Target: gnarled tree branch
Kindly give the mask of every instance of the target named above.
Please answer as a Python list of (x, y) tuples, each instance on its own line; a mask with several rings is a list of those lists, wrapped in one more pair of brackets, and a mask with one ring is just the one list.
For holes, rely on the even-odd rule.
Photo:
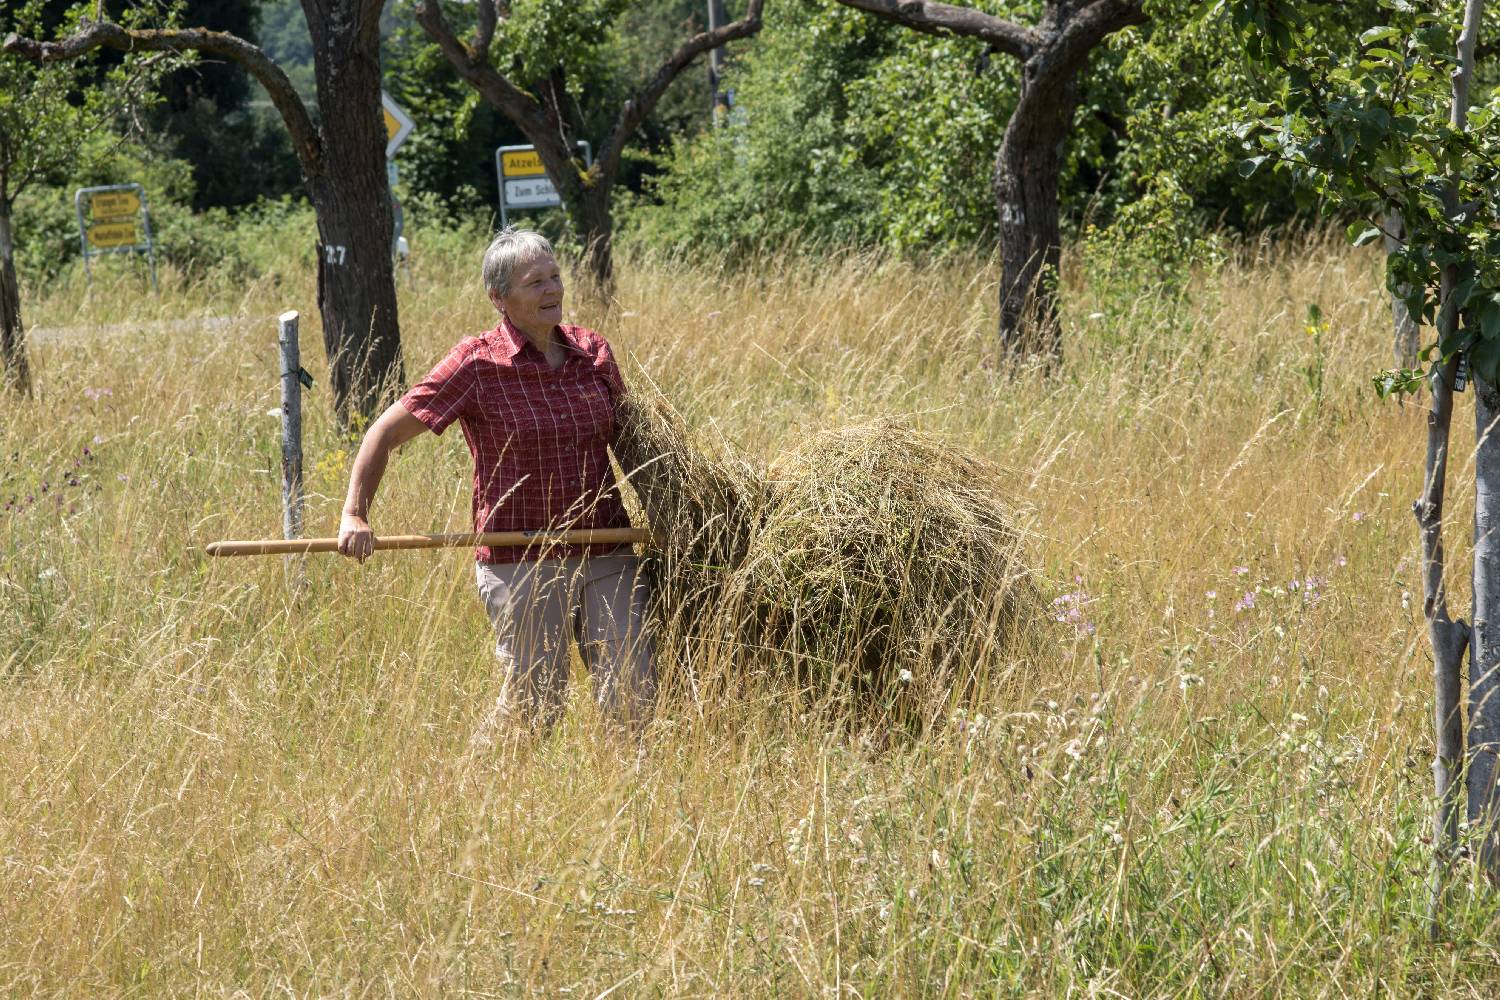
[(674, 79), (700, 55), (761, 30), (764, 0), (750, 0), (745, 16), (730, 24), (696, 34), (681, 44), (623, 103), (591, 166), (585, 169), (577, 157), (573, 134), (580, 130), (578, 110), (567, 90), (564, 66), (555, 66), (543, 80), (536, 81), (539, 96), (526, 91), (493, 65), (490, 44), (495, 34), (490, 15), (503, 19), (508, 13), (501, 0), (481, 0), (481, 20), (472, 45), (466, 45), (454, 35), (436, 0), (423, 0), (415, 7), (415, 18), (462, 80), (511, 120), (531, 142), (565, 206), (577, 233), (586, 246), (586, 258), (595, 279), (602, 288), (611, 282), (611, 194), (625, 147), (650, 114)]
[(1047, 39), (1028, 67), (1029, 75), (1036, 76), (1057, 74), (1070, 75), (1077, 71), (1092, 51), (1105, 37), (1125, 27), (1143, 23), (1147, 20), (1140, 0), (1094, 0), (1068, 19), (1061, 30)]
[(477, 14), (474, 38), (470, 45), (471, 50), (481, 59), (488, 59), (498, 21), (497, 0), (479, 0), (477, 7)]
[(844, 4), (920, 32), (941, 36), (956, 36), (980, 38), (988, 42), (994, 49), (1023, 60), (1029, 59), (1044, 40), (1035, 30), (972, 8), (922, 0), (839, 0)]
[(415, 8), (415, 18), (462, 79), (520, 127), (535, 144), (535, 135), (545, 133), (549, 127), (546, 112), (538, 101), (496, 70), (488, 61), (488, 45), (482, 51), (465, 45), (454, 35), (436, 0), (424, 0)]
[(166, 29), (129, 29), (111, 22), (84, 19), (77, 34), (56, 42), (44, 42), (11, 33), (4, 41), (3, 50), (43, 64), (74, 59), (100, 48), (110, 48), (122, 51), (175, 51), (192, 50), (220, 56), (239, 63), (262, 84), (286, 125), (305, 176), (315, 176), (322, 171), (322, 142), (304, 104), (284, 72), (258, 47), (233, 34), (198, 28)]
[(596, 164), (597, 176), (614, 178), (625, 144), (650, 114), (675, 78), (700, 55), (734, 41), (753, 36), (762, 26), (763, 0), (751, 0), (743, 18), (710, 31), (702, 32), (683, 42), (646, 82), (625, 102), (615, 123), (601, 145)]

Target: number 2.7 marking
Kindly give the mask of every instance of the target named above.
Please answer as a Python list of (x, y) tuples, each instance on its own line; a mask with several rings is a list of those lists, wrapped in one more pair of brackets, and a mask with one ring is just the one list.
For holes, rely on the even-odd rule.
[(342, 245), (324, 245), (326, 263), (342, 266), (345, 262), (346, 254), (346, 246)]

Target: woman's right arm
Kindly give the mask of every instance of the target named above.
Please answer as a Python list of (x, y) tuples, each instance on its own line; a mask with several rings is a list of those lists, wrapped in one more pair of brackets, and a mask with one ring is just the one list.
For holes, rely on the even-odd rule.
[(370, 505), (386, 469), (390, 452), (429, 429), (399, 402), (394, 403), (383, 412), (365, 434), (353, 463), (338, 539), (338, 552), (362, 561), (374, 551), (375, 536), (367, 520)]

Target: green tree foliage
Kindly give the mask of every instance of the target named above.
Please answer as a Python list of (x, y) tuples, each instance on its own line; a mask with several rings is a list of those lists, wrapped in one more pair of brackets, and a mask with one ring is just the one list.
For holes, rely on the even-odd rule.
[(263, 0), (260, 6), (259, 40), (263, 49), (285, 72), (304, 101), (311, 107), (316, 104), (316, 88), (313, 47), (305, 16), (299, 0)]
[[(1379, 0), (1356, 7), (1365, 16), (1354, 59), (1332, 41), (1330, 11), (1323, 4), (1286, 0), (1226, 0), (1219, 4), (1269, 84), (1269, 98), (1248, 108), (1240, 132), (1249, 174), (1268, 167), (1285, 173), (1360, 220), (1348, 228), (1356, 245), (1391, 235), (1387, 280), (1412, 317), (1437, 327), (1430, 368), (1386, 372), (1376, 380), (1382, 395), (1431, 389), (1423, 496), (1414, 507), (1422, 539), (1423, 604), (1434, 662), (1435, 698), (1434, 772), (1436, 799), (1431, 909), (1436, 934), (1449, 864), (1458, 854), (1460, 790), (1466, 788), (1468, 834), (1491, 881), (1500, 881), (1500, 804), (1495, 781), (1500, 753), (1500, 532), (1500, 441), (1493, 432), (1500, 416), (1500, 215), (1495, 193), (1500, 178), (1500, 94), (1473, 101), (1475, 55), (1483, 1), (1423, 5), (1409, 0)], [(1473, 624), (1451, 620), (1446, 598), (1442, 525), (1454, 392), (1463, 389), (1462, 362), (1467, 361), (1475, 386)], [(1393, 209), (1404, 221), (1401, 234), (1381, 233)], [(1469, 654), (1467, 719), (1461, 693), (1465, 652)]]
[(677, 142), (663, 159), (663, 173), (646, 185), (654, 204), (638, 204), (628, 218), (634, 238), (659, 247), (723, 249), (808, 240), (818, 243), (846, 244), (878, 242), (884, 235), (879, 219), (880, 185), (878, 165), (868, 161), (866, 148), (850, 125), (848, 82), (865, 77), (898, 43), (896, 30), (813, 1), (787, 0), (769, 7), (760, 36), (727, 75), (726, 85), (735, 91), (736, 107), (723, 125)]
[[(233, 61), (189, 58), (157, 82), (153, 105), (142, 117), (142, 142), (160, 156), (180, 158), (189, 164), (192, 175), (192, 208), (200, 210), (215, 206), (233, 207), (295, 191), (301, 186), (296, 161), (283, 127), (244, 68)], [(231, 33), (254, 43), (258, 42), (263, 3), (259, 0), (179, 0), (169, 6), (179, 22)], [(118, 21), (128, 16), (141, 17), (153, 11), (159, 16), (169, 5), (159, 0), (143, 3), (126, 0), (107, 0), (89, 5), (89, 16), (103, 16)], [(45, 0), (38, 23), (39, 30), (55, 34), (75, 0)], [(116, 66), (124, 60), (120, 53), (107, 52), (96, 55), (93, 65), (103, 70)], [(244, 170), (245, 162), (256, 163), (255, 171)]]
[[(906, 251), (989, 245), (994, 236), (993, 157), (1017, 98), (1017, 75), (1008, 59), (992, 56), (979, 41), (923, 35), (865, 17), (825, 0), (786, 0), (767, 9), (766, 28), (729, 76), (739, 107), (726, 127), (685, 137), (674, 144), (628, 221), (633, 238), (655, 245), (689, 247), (741, 246), (809, 237), (817, 243), (883, 245)], [(1149, 234), (1159, 250), (1190, 256), (1201, 252), (1203, 231), (1219, 227), (1242, 230), (1283, 223), (1299, 211), (1289, 179), (1268, 173), (1243, 177), (1223, 123), (1262, 86), (1229, 38), (1211, 22), (1187, 18), (1188, 3), (1155, 4), (1152, 22), (1111, 35), (1086, 76), (1062, 187), (1066, 221), (1072, 229), (1088, 218), (1101, 233), (1118, 223), (1128, 235)], [(1024, 2), (976, 5), (1019, 20), (1033, 19), (1040, 4)]]
[(711, 51), (759, 34), (764, 0), (747, 0), (742, 17), (683, 38), (641, 78), (629, 80), (619, 68), (619, 34), (628, 5), (618, 0), (567, 3), (554, 0), (491, 0), (461, 9), (437, 0), (421, 0), (412, 7), (413, 16), (463, 81), (525, 133), (559, 199), (591, 286), (607, 298), (613, 283), (614, 204), (628, 148), (638, 143), (644, 127), (675, 80)]
[(497, 186), (494, 151), (498, 146), (525, 143), (519, 130), (457, 78), (443, 56), (403, 9), (385, 48), (386, 90), (417, 118), (417, 127), (397, 155), (401, 181), (406, 190), (431, 194), (450, 213), (495, 213), (497, 209)]
[[(1349, 237), (1359, 245), (1379, 239), (1386, 209), (1397, 208), (1410, 235), (1389, 258), (1390, 287), (1404, 291), (1410, 312), (1430, 325), (1436, 319), (1443, 268), (1456, 265), (1464, 271), (1451, 306), (1475, 319), (1442, 348), (1444, 355), (1471, 348), (1476, 373), (1490, 382), (1500, 381), (1500, 212), (1493, 196), (1500, 174), (1500, 98), (1492, 94), (1469, 111), (1465, 130), (1448, 122), (1456, 29), (1453, 10), (1394, 0), (1365, 5), (1367, 18), (1354, 57), (1329, 37), (1336, 26), (1348, 31), (1346, 11), (1330, 12), (1319, 5), (1237, 0), (1228, 6), (1245, 37), (1248, 55), (1272, 84), (1266, 100), (1249, 104), (1239, 127), (1245, 175), (1272, 169), (1361, 221), (1349, 225)], [(1394, 387), (1409, 390), (1414, 385), (1405, 380)]]
[[(412, 20), (410, 3), (401, 2), (394, 8), (393, 29), (383, 47), (388, 92), (419, 117), (419, 126), (398, 155), (405, 189), (431, 197), (454, 213), (496, 213), (498, 193), (493, 151), (499, 146), (526, 143), (523, 132), (457, 77), (438, 49)], [(585, 72), (576, 72), (571, 62), (565, 79), (581, 117), (581, 135), (597, 147), (613, 122), (610, 113), (635, 81), (650, 73), (685, 35), (702, 28), (703, 4), (698, 0), (651, 0), (642, 3), (616, 4), (618, 11), (598, 6), (569, 10), (567, 20), (546, 31), (518, 29), (510, 59), (523, 51), (533, 63), (542, 60), (542, 51), (576, 21), (584, 21), (584, 39), (567, 39), (565, 49)], [(705, 74), (691, 72), (671, 88), (640, 129), (639, 146), (646, 151), (665, 149), (673, 136), (700, 129), (709, 118), (710, 97)], [(628, 149), (617, 183), (623, 190), (640, 191), (644, 176), (656, 167), (648, 152)], [(473, 31), (473, 4), (452, 4), (443, 8), (454, 30), (462, 37)], [(512, 5), (512, 17), (556, 16), (552, 9)], [(561, 218), (548, 218), (546, 227), (561, 235), (564, 229)]]
[[(38, 66), (15, 56), (0, 54), (0, 356), (5, 368), (0, 383), (29, 393), (30, 379), (21, 322), (19, 281), (15, 263), (17, 235), (13, 222), (17, 198), (33, 188), (57, 181), (115, 145), (116, 131), (126, 110), (150, 105), (149, 89), (159, 75), (179, 62), (166, 56), (130, 57), (105, 70), (89, 63), (63, 66)], [(59, 20), (38, 0), (32, 0), (0, 13), (0, 37), (11, 32), (37, 32), (50, 22), (66, 31), (85, 11), (76, 7)]]
[[(930, 38), (907, 31), (881, 29), (891, 34), (885, 54), (871, 65), (867, 74), (849, 81), (843, 89), (848, 101), (848, 128), (862, 150), (862, 158), (872, 166), (878, 189), (878, 236), (883, 243), (901, 248), (957, 246), (979, 243), (990, 237), (995, 211), (990, 179), (996, 151), (1017, 98), (1014, 73), (992, 70), (982, 45), (966, 39)], [(845, 20), (853, 19), (847, 10), (829, 12)]]
[[(213, 206), (239, 207), (263, 197), (276, 197), (300, 190), (301, 180), (294, 153), (278, 115), (267, 105), (253, 80), (243, 67), (233, 61), (200, 59), (164, 78), (160, 88), (161, 101), (147, 123), (163, 139), (164, 153), (190, 163), (193, 177), (193, 207), (200, 210)], [(186, 0), (177, 11), (180, 22), (231, 33), (258, 44), (262, 4), (232, 0)], [(245, 163), (255, 163), (255, 170), (244, 170)]]
[[(1138, 201), (1189, 193), (1199, 223), (1241, 232), (1282, 224), (1311, 207), (1310, 193), (1282, 175), (1269, 172), (1246, 177), (1239, 169), (1240, 153), (1225, 131), (1247, 104), (1265, 95), (1263, 76), (1244, 58), (1241, 42), (1215, 19), (1191, 16), (1197, 2), (1164, 0), (1146, 6), (1152, 20), (1112, 36), (1089, 81), (1084, 112), (1094, 129), (1094, 139), (1083, 154), (1093, 160), (1100, 210), (1109, 217)], [(1355, 48), (1348, 18), (1329, 40), (1330, 49), (1353, 56)]]

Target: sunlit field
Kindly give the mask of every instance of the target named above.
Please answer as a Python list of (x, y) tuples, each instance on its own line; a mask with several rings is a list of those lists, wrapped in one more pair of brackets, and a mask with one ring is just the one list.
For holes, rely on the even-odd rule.
[[(307, 403), (308, 532), (334, 534), (352, 452), (330, 415), (311, 272), (293, 263), (264, 279), (188, 283), (168, 271), (158, 298), (131, 275), (68, 278), (25, 303), (39, 392), (0, 418), (0, 993), (285, 996), (1494, 996), (1500, 985), (1496, 898), (1464, 888), (1436, 945), (1424, 922), (1430, 802), (1430, 660), (1422, 627), (1412, 500), (1420, 489), (1424, 410), (1377, 400), (1368, 379), (1390, 361), (1389, 309), (1375, 257), (1320, 239), (1245, 247), (1174, 294), (1073, 254), (1064, 281), (1066, 359), (1058, 370), (991, 366), (997, 268), (978, 258), (914, 265), (869, 256), (691, 265), (624, 258), (615, 308), (574, 299), (569, 312), (611, 338), (631, 380), (653, 379), (697, 430), (764, 463), (811, 431), (893, 414), (1002, 465), (1044, 601), (1046, 628), (1002, 672), (915, 737), (838, 723), (785, 675), (769, 671), (704, 697), (673, 684), (639, 747), (602, 729), (577, 675), (566, 719), (547, 737), (470, 745), (499, 687), (467, 551), (380, 554), (364, 565), (312, 556), (300, 594), (281, 559), (206, 559), (207, 541), (280, 535), (277, 312), (301, 309), (305, 365), (319, 380)], [(480, 245), (432, 238), (398, 277), (408, 378), (418, 377), (458, 339), (494, 322), (477, 280)], [(371, 520), (377, 532), (466, 529), (470, 464), (461, 434), (419, 438), (394, 459)], [(1456, 602), (1464, 612), (1472, 469), (1461, 453), (1448, 536)], [(1456, 439), (1472, 443), (1469, 397), (1462, 398)]]

